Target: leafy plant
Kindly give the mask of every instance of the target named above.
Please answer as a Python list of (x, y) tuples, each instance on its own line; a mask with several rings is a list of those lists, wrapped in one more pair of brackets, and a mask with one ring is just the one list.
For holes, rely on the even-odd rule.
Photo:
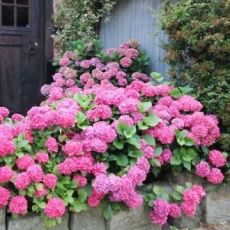
[(97, 38), (96, 28), (102, 18), (108, 17), (110, 12), (113, 8), (116, 3), (116, 0), (98, 0), (100, 1), (92, 0), (67, 0), (63, 1), (59, 1), (56, 6), (56, 11), (54, 15), (54, 23), (57, 30), (54, 36), (57, 48), (60, 45), (61, 51), (66, 50), (72, 50), (72, 41), (81, 40), (85, 43), (91, 43), (91, 41)]
[[(168, 0), (162, 8), (160, 17), (162, 28), (169, 36), (168, 42), (165, 43), (164, 47), (166, 51), (166, 59), (172, 68), (169, 72), (171, 76), (171, 81), (176, 86), (183, 87), (187, 85), (192, 88), (192, 94), (196, 96), (204, 104), (205, 110), (209, 113), (217, 114), (220, 120), (220, 125), (222, 132), (220, 140), (221, 145), (224, 150), (228, 150), (230, 146), (230, 86), (230, 42), (229, 38), (230, 34), (230, 14), (229, 16), (230, 5), (228, 0), (210, 0), (206, 1), (198, 0), (182, 0), (176, 3)], [(179, 97), (181, 92), (177, 89), (172, 92), (173, 97)]]

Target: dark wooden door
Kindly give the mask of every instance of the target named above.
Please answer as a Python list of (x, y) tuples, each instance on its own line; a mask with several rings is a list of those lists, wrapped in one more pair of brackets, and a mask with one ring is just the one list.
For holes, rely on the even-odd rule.
[(17, 112), (25, 113), (31, 106), (39, 103), (41, 99), (40, 91), (40, 87), (44, 82), (45, 73), (44, 72), (44, 42), (43, 7), (43, 0), (0, 0), (0, 106), (5, 106), (9, 108), (12, 113)]

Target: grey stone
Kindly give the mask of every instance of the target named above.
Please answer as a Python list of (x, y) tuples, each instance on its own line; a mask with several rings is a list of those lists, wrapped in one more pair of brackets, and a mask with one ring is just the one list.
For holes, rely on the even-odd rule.
[(79, 213), (73, 213), (71, 214), (70, 223), (70, 230), (104, 230), (106, 229), (105, 224), (105, 220), (103, 217), (101, 209), (97, 208), (92, 208), (87, 211)]
[(0, 230), (6, 230), (5, 217), (6, 219), (6, 213), (5, 209), (1, 209), (0, 212)]
[(162, 228), (158, 226), (153, 224), (152, 224), (149, 218), (149, 214), (147, 211), (146, 212), (142, 206), (141, 208), (133, 210), (126, 211), (122, 211), (115, 215), (108, 221), (107, 222), (106, 227), (107, 225), (107, 230), (159, 230)]
[(206, 197), (206, 220), (207, 224), (213, 224), (223, 222), (230, 222), (230, 189), (229, 185), (226, 186), (221, 188), (220, 190), (216, 191), (215, 190), (208, 193)]
[(178, 218), (173, 219), (172, 222), (177, 228), (181, 229), (185, 228), (185, 229), (189, 228), (188, 229), (200, 227), (201, 224), (203, 219), (203, 203), (201, 203), (198, 207), (196, 211), (196, 213), (194, 217), (188, 217), (182, 214), (182, 216)]
[(178, 173), (174, 173), (173, 175), (173, 173), (168, 176), (168, 179), (171, 183), (176, 184), (183, 185), (187, 182), (189, 182), (193, 184), (201, 184), (202, 182), (202, 178), (199, 177), (194, 174), (185, 172), (182, 172)]
[(54, 227), (48, 228), (45, 227), (39, 216), (34, 215), (30, 215), (25, 217), (21, 217), (17, 219), (11, 218), (8, 219), (8, 230), (68, 230), (68, 214), (66, 214), (66, 216), (62, 218), (62, 223)]

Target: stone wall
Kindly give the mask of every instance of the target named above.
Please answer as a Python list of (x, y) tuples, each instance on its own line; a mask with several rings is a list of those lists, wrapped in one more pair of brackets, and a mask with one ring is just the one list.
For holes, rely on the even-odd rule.
[[(114, 216), (108, 221), (105, 220), (100, 209), (92, 209), (81, 213), (75, 214), (71, 213), (65, 216), (61, 224), (49, 229), (54, 230), (161, 230), (161, 229), (165, 230), (170, 229), (168, 225), (161, 227), (152, 224), (148, 218), (149, 214), (144, 208), (140, 208), (140, 209), (128, 211), (123, 211)], [(170, 224), (177, 227), (178, 229), (199, 230), (211, 229), (214, 230), (230, 230), (230, 186), (226, 186), (217, 191), (214, 187), (208, 188), (208, 193), (205, 199), (199, 208), (194, 218), (188, 218), (184, 216), (180, 218), (171, 221)], [(5, 210), (0, 210), (0, 230), (46, 230), (38, 216), (30, 215), (16, 219), (6, 216)], [(167, 189), (170, 185), (164, 184)]]

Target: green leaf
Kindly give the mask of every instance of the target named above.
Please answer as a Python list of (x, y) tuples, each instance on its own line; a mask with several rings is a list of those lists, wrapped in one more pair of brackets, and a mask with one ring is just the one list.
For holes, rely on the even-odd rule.
[(143, 138), (146, 142), (149, 146), (150, 145), (155, 146), (156, 144), (155, 138), (149, 135), (144, 135)]
[(56, 221), (57, 220), (53, 219), (47, 217), (44, 219), (44, 223), (46, 227), (51, 228), (49, 227), (54, 227), (56, 225)]
[(111, 205), (108, 205), (104, 208), (103, 213), (104, 217), (107, 221), (108, 220), (113, 216), (113, 211)]
[(123, 123), (119, 123), (117, 127), (117, 130), (118, 134), (125, 136), (127, 138), (131, 138), (136, 132), (136, 127), (134, 126), (128, 126), (128, 125)]
[(207, 147), (203, 146), (201, 148), (203, 152), (203, 153), (208, 154), (209, 153), (209, 149)]
[(131, 138), (136, 132), (136, 127), (135, 126), (131, 126), (127, 128), (124, 132), (124, 136), (127, 138)]
[(161, 74), (157, 72), (152, 72), (150, 75), (154, 81), (155, 80), (157, 82), (162, 82), (164, 78), (163, 78)]
[(127, 139), (126, 142), (127, 142), (132, 145), (139, 149), (140, 147), (140, 137), (137, 135), (133, 135), (132, 137)]
[(153, 127), (157, 125), (161, 120), (161, 119), (157, 117), (154, 113), (151, 113), (149, 116), (145, 117), (143, 121), (144, 121), (145, 124), (151, 127)]
[(187, 162), (191, 162), (193, 160), (197, 157), (197, 153), (195, 149), (191, 148), (181, 148), (180, 151), (182, 159)]
[(181, 158), (178, 156), (176, 156), (174, 155), (171, 160), (171, 162), (170, 160), (171, 165), (175, 165), (176, 166), (180, 165), (182, 162)]
[(189, 171), (191, 171), (191, 163), (187, 162), (183, 162), (184, 167)]
[(9, 165), (10, 164), (12, 163), (13, 159), (13, 157), (8, 155), (8, 157), (7, 155), (4, 159), (4, 162)]
[(120, 141), (117, 139), (113, 142), (113, 144), (117, 149), (122, 150), (124, 146), (124, 144)]
[(154, 152), (154, 156), (157, 157), (161, 155), (163, 151), (162, 147), (160, 146), (156, 148), (155, 148)]
[(128, 157), (125, 155), (118, 155), (116, 161), (119, 166), (124, 166), (128, 165), (129, 161)]
[(177, 88), (175, 89), (173, 89), (170, 93), (172, 97), (176, 99), (181, 97), (182, 96), (182, 92)]
[(138, 149), (134, 150), (132, 150), (128, 152), (128, 156), (132, 157), (137, 159), (143, 155), (143, 153)]
[(153, 191), (157, 196), (161, 195), (162, 192), (164, 192), (164, 189), (161, 187), (156, 185), (153, 187)]
[(86, 201), (88, 195), (86, 191), (82, 189), (81, 188), (78, 192), (79, 198), (78, 196), (78, 200), (82, 203)]
[(87, 109), (92, 100), (92, 96), (90, 95), (85, 95), (80, 93), (76, 93), (78, 94), (75, 94), (73, 98), (74, 98), (74, 99), (83, 109)]
[(145, 130), (149, 129), (149, 126), (145, 125), (143, 121), (140, 121), (140, 123), (139, 121), (137, 125), (139, 130)]
[(193, 141), (194, 140), (188, 137), (186, 137), (184, 138), (185, 144), (183, 145), (188, 146), (192, 146), (196, 143)]
[(172, 198), (176, 201), (181, 201), (182, 199), (182, 198), (181, 194), (175, 191), (170, 194)]
[(184, 190), (184, 187), (182, 186), (177, 185), (175, 189), (175, 191), (179, 193), (180, 194), (182, 194)]
[(145, 112), (149, 111), (152, 106), (152, 103), (150, 102), (141, 102), (138, 107), (139, 107), (139, 109), (141, 113), (145, 113)]
[(161, 165), (158, 159), (154, 158), (150, 160), (150, 164), (155, 167), (156, 166), (157, 167), (161, 167)]
[(159, 197), (162, 199), (167, 200), (168, 202), (169, 198), (169, 194), (165, 192), (162, 192)]
[(39, 208), (44, 209), (46, 205), (46, 203), (44, 202), (38, 202), (37, 205)]
[(79, 212), (87, 210), (87, 205), (84, 203), (79, 202), (81, 201), (76, 200), (71, 207), (71, 211), (73, 211), (79, 213)]
[(187, 132), (186, 130), (182, 130), (182, 131), (177, 130), (176, 133), (176, 138), (179, 145), (184, 146), (182, 145), (189, 146), (193, 146), (194, 144), (194, 142), (191, 138), (187, 137)]
[(80, 112), (77, 113), (77, 119), (76, 117), (77, 124), (81, 124), (85, 121), (86, 121), (87, 118), (86, 117), (84, 113)]

